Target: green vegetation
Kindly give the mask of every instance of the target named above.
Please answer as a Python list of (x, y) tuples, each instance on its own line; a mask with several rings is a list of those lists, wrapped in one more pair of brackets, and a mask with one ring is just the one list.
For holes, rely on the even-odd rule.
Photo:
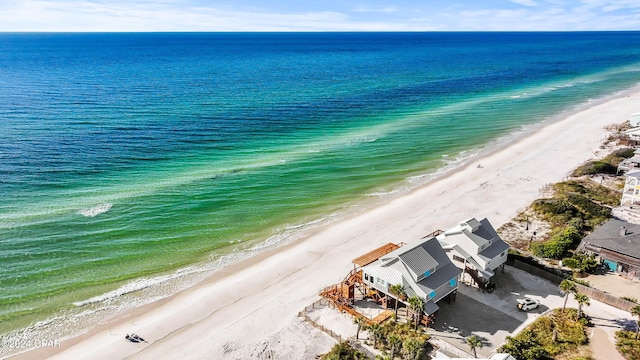
[(356, 332), (356, 340), (360, 338), (359, 337), (360, 331), (366, 327), (366, 321), (363, 316), (359, 316), (355, 318), (354, 319), (354, 323), (357, 327)]
[(640, 305), (637, 305), (630, 309), (630, 313), (635, 316), (637, 317), (636, 324), (636, 331), (635, 340), (637, 341), (639, 337), (640, 331)]
[(638, 340), (638, 335), (640, 335), (640, 305), (635, 305), (629, 312), (636, 317), (636, 329), (635, 334), (633, 331), (621, 330), (616, 333), (616, 346), (624, 358), (628, 360), (640, 360), (640, 340)]
[(599, 264), (595, 259), (595, 255), (588, 255), (584, 253), (580, 252), (574, 252), (571, 258), (563, 258), (562, 261), (564, 265), (570, 268), (575, 272), (592, 273), (598, 268)]
[(590, 230), (593, 226), (597, 226), (607, 220), (611, 215), (611, 211), (609, 207), (616, 206), (619, 202), (619, 194), (615, 191), (603, 186), (588, 180), (572, 180), (561, 182), (554, 185), (555, 195), (551, 198), (536, 200), (531, 207), (545, 220), (551, 223), (552, 227), (563, 227), (570, 223), (570, 225), (580, 230)]
[(540, 360), (555, 357), (561, 354), (573, 351), (579, 346), (588, 343), (587, 333), (585, 329), (588, 322), (584, 317), (576, 321), (578, 313), (577, 309), (556, 309), (549, 315), (540, 317), (519, 334), (514, 337), (507, 337), (506, 342), (499, 350), (510, 354), (516, 358), (522, 360)]
[(637, 299), (633, 297), (626, 296), (622, 296), (621, 299), (629, 301), (633, 303), (638, 303), (638, 299)]
[(363, 353), (354, 349), (350, 346), (348, 342), (344, 341), (335, 345), (330, 352), (326, 354), (321, 357), (322, 360), (368, 360), (368, 357)]
[(621, 161), (634, 155), (634, 149), (630, 148), (625, 148), (614, 151), (603, 159), (599, 160), (590, 161), (582, 165), (575, 169), (572, 175), (575, 177), (586, 175), (605, 174), (616, 174), (617, 168)]
[(390, 290), (391, 294), (395, 296), (395, 301), (394, 299), (395, 307), (394, 313), (395, 313), (394, 321), (397, 321), (397, 315), (398, 305), (399, 301), (398, 300), (406, 296), (406, 293), (403, 285), (401, 284), (396, 284), (392, 286), (391, 285)]
[(577, 288), (574, 282), (573, 282), (569, 280), (563, 280), (559, 285), (560, 292), (561, 291), (565, 296), (564, 295), (563, 312), (566, 308), (566, 304), (570, 293), (571, 294), (576, 294), (577, 292)]
[(409, 307), (410, 308), (415, 325), (415, 330), (417, 330), (420, 322), (420, 320), (422, 317), (422, 311), (424, 307), (424, 299), (423, 299), (416, 295), (414, 295), (408, 299)]
[(403, 359), (421, 359), (425, 354), (425, 346), (430, 338), (429, 335), (420, 330), (414, 330), (410, 323), (399, 324), (394, 322), (389, 321), (382, 324), (377, 331), (379, 336), (376, 342), (377, 348), (385, 354), (389, 354), (391, 359), (400, 354)]
[(587, 281), (575, 278), (576, 277), (571, 277), (570, 280), (576, 283), (587, 287), (591, 287), (591, 284)]
[(616, 332), (616, 346), (618, 350), (623, 357), (628, 360), (640, 360), (640, 340), (637, 340), (634, 332), (630, 331), (621, 330)]
[(477, 348), (482, 348), (484, 345), (480, 339), (475, 335), (472, 335), (464, 339), (466, 343), (469, 346), (473, 353), (475, 359), (476, 357), (477, 359)]
[(577, 317), (575, 318), (579, 320), (582, 316), (583, 315), (582, 308), (584, 306), (589, 306), (590, 304), (590, 300), (588, 296), (584, 294), (576, 293), (575, 295), (574, 293), (574, 298), (578, 303), (579, 304)]
[(532, 244), (530, 248), (534, 255), (545, 258), (562, 259), (571, 248), (579, 242), (586, 232), (603, 223), (611, 217), (611, 207), (617, 205), (619, 201), (619, 193), (588, 180), (571, 180), (554, 185), (555, 194), (553, 198), (537, 199), (532, 205), (532, 209), (544, 220), (550, 223), (553, 229), (551, 237), (549, 241)]
[(534, 255), (545, 258), (560, 259), (564, 256), (573, 244), (579, 242), (583, 235), (574, 227), (570, 226), (553, 236), (550, 241), (531, 244), (530, 250)]

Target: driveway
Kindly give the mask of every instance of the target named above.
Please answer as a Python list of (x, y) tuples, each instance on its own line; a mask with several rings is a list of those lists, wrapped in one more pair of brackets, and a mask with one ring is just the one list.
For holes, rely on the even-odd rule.
[[(492, 294), (484, 293), (475, 287), (460, 283), (456, 301), (449, 304), (445, 301), (439, 303), (440, 309), (430, 332), (438, 338), (468, 353), (470, 349), (463, 339), (472, 334), (483, 340), (484, 347), (477, 350), (479, 356), (490, 357), (504, 342), (506, 337), (516, 334), (542, 314), (551, 309), (563, 307), (564, 298), (556, 285), (548, 281), (507, 265), (504, 272), (499, 270), (493, 281), (498, 286)], [(615, 330), (628, 326), (633, 321), (629, 313), (592, 300), (592, 305), (585, 308), (585, 312), (593, 317), (597, 327), (607, 333), (606, 339), (613, 343)], [(538, 300), (541, 304), (539, 308), (526, 312), (518, 311), (516, 299), (525, 296)], [(575, 300), (570, 296), (567, 307), (577, 307)]]

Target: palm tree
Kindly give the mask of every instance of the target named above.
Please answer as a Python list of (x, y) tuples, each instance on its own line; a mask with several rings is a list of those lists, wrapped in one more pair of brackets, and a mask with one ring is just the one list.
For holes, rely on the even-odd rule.
[(397, 321), (397, 316), (398, 304), (400, 297), (406, 295), (404, 287), (402, 284), (397, 284), (390, 287), (390, 292), (396, 297), (395, 302), (395, 321)]
[(577, 293), (577, 288), (575, 283), (569, 280), (564, 280), (560, 283), (559, 287), (560, 291), (565, 294), (563, 307), (563, 311), (565, 310), (567, 301), (570, 293), (575, 294)]
[(394, 334), (390, 334), (387, 338), (387, 343), (390, 345), (391, 349), (390, 353), (390, 357), (392, 360), (395, 356), (396, 351), (398, 347), (402, 344), (402, 339), (398, 336)]
[(577, 293), (573, 295), (575, 299), (578, 303), (578, 318), (579, 320), (582, 315), (582, 306), (586, 305), (587, 306), (591, 305), (590, 304), (589, 297), (586, 295)]
[(465, 341), (473, 352), (474, 356), (474, 358), (477, 358), (476, 348), (482, 348), (483, 344), (481, 340), (475, 335), (468, 336), (470, 337), (465, 338)]
[(375, 323), (368, 326), (368, 330), (373, 336), (374, 342), (373, 346), (375, 350), (377, 343), (377, 341), (381, 333), (382, 328), (381, 328), (380, 324), (377, 324)]
[(404, 358), (406, 359), (413, 360), (418, 358), (419, 350), (421, 349), (422, 345), (418, 340), (414, 338), (409, 339), (403, 343)]
[(414, 295), (408, 299), (409, 305), (412, 311), (414, 317), (415, 325), (415, 329), (417, 330), (420, 319), (422, 315), (422, 312), (424, 308), (424, 299), (423, 299), (416, 295)]
[(637, 305), (630, 309), (630, 313), (638, 318), (636, 321), (636, 340), (638, 340), (638, 335), (640, 331), (640, 305)]
[(359, 339), (359, 333), (365, 326), (366, 328), (366, 320), (361, 316), (357, 316), (359, 317), (354, 318), (354, 324), (358, 325), (357, 326), (356, 339)]

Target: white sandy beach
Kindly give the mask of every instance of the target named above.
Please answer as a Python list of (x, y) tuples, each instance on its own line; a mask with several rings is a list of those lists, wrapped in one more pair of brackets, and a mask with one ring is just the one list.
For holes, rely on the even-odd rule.
[[(300, 320), (296, 314), (318, 298), (318, 289), (340, 281), (352, 267), (351, 259), (388, 242), (406, 242), (417, 239), (437, 229), (446, 229), (469, 217), (488, 218), (496, 228), (509, 220), (539, 196), (539, 191), (544, 185), (562, 180), (579, 164), (594, 157), (607, 133), (605, 125), (624, 122), (633, 113), (640, 112), (640, 92), (635, 89), (615, 99), (601, 103), (552, 123), (503, 148), (472, 161), (466, 166), (409, 193), (367, 211), (314, 231), (298, 242), (231, 266), (192, 288), (169, 298), (129, 312), (106, 324), (101, 324), (83, 336), (63, 342), (61, 348), (44, 348), (19, 355), (19, 359), (39, 359), (47, 357), (58, 359), (139, 359), (249, 359), (253, 358), (306, 359), (328, 351), (336, 341)], [(149, 344), (135, 344), (123, 340), (126, 333), (136, 333), (147, 339)]]

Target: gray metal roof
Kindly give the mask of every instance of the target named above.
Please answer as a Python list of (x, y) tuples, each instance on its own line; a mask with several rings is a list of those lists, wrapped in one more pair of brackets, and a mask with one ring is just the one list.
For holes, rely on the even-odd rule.
[[(640, 259), (640, 225), (631, 223), (621, 220), (615, 219), (611, 219), (582, 240), (579, 249), (583, 249), (588, 244), (592, 245), (613, 251), (632, 257)], [(622, 235), (620, 231), (622, 227), (626, 227), (626, 235)]]
[[(402, 283), (408, 296), (417, 295), (424, 299), (430, 294), (444, 286), (445, 289), (449, 289), (449, 280), (457, 278), (461, 271), (450, 261), (437, 239), (434, 237), (426, 240), (422, 239), (407, 245), (390, 253), (373, 263), (362, 268), (367, 273), (375, 273), (382, 277), (392, 277), (394, 271), (402, 275)], [(428, 300), (424, 306), (428, 314), (437, 309), (436, 302), (446, 295), (441, 289), (435, 298)], [(415, 278), (432, 268), (436, 269), (430, 275), (417, 282)], [(385, 267), (390, 268), (391, 272), (384, 272)]]
[[(439, 288), (444, 284), (448, 283), (451, 279), (457, 277), (462, 271), (458, 268), (452, 263), (450, 263), (445, 266), (430, 276), (423, 279), (416, 285), (427, 295), (433, 291)], [(435, 300), (436, 301), (440, 300), (437, 297)]]
[(478, 255), (487, 259), (487, 260), (491, 260), (503, 252), (508, 250), (510, 246), (500, 238), (496, 231), (490, 223), (486, 217), (485, 219), (481, 220), (481, 226), (475, 233), (480, 236), (486, 239), (492, 239), (492, 244), (488, 247), (480, 252)]
[(408, 251), (403, 254), (399, 255), (400, 260), (416, 275), (423, 275), (426, 271), (434, 269), (438, 266), (438, 262), (431, 256), (423, 244), (423, 245), (415, 247)]
[(508, 250), (510, 246), (505, 242), (499, 238), (494, 240), (492, 244), (488, 247), (479, 253), (478, 255), (485, 258), (485, 259), (490, 260), (494, 258), (503, 252)]
[(490, 223), (487, 218), (484, 218), (484, 219), (480, 221), (480, 227), (475, 231), (473, 233), (483, 238), (488, 240), (495, 239), (499, 239), (499, 236), (493, 227)]

